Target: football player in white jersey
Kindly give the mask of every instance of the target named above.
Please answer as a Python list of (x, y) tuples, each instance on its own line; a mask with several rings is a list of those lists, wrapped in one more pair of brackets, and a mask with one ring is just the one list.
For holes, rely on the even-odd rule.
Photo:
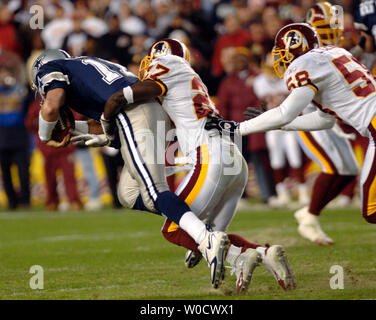
[[(337, 124), (332, 129), (307, 132), (301, 131), (295, 132), (302, 147), (308, 157), (319, 165), (322, 171), (316, 179), (313, 187), (311, 201), (309, 205), (298, 210), (294, 215), (298, 223), (298, 232), (305, 238), (320, 245), (330, 245), (334, 243), (332, 239), (323, 232), (319, 223), (318, 218), (321, 212), (326, 205), (346, 188), (346, 186), (354, 181), (359, 172), (357, 162), (351, 145), (348, 139), (349, 135), (345, 134)], [(328, 2), (319, 2), (307, 11), (306, 21), (317, 31), (322, 46), (329, 46), (331, 45), (340, 46), (342, 37), (342, 25), (335, 13), (337, 8)], [(303, 114), (314, 112), (316, 108), (311, 103), (303, 112)]]
[[(297, 183), (299, 205), (307, 205), (309, 201), (308, 191), (305, 182), (301, 148), (300, 147), (294, 132), (290, 132), (281, 130), (273, 130), (266, 132), (265, 137), (270, 159), (270, 164), (274, 172), (274, 177), (278, 199), (278, 205), (283, 206), (290, 204), (291, 198), (287, 187), (284, 181), (286, 177), (284, 168), (286, 164), (286, 159), (292, 171), (291, 175)], [(268, 54), (262, 64), (261, 69), (262, 73), (254, 79), (253, 88), (256, 95), (264, 104), (267, 110), (277, 106), (286, 98), (289, 93), (283, 80), (277, 77), (273, 69), (273, 62), (271, 54)]]
[[(180, 147), (191, 168), (179, 186), (176, 192), (190, 207), (195, 214), (202, 220), (206, 220), (209, 226), (215, 231), (226, 231), (236, 211), (237, 204), (244, 190), (248, 177), (248, 169), (245, 161), (236, 145), (229, 139), (223, 139), (216, 130), (208, 131), (204, 129), (209, 114), (216, 115), (217, 111), (207, 92), (206, 86), (202, 82), (199, 76), (191, 67), (189, 61), (189, 51), (183, 43), (172, 39), (164, 39), (153, 44), (149, 51), (149, 55), (141, 62), (139, 76), (141, 82), (126, 88), (116, 93), (107, 101), (101, 122), (109, 123), (116, 115), (120, 107), (137, 101), (159, 97), (163, 108), (176, 126), (176, 133)], [(283, 247), (276, 245), (266, 248), (253, 244), (238, 236), (229, 236), (230, 244), (226, 258), (237, 278), (236, 286), (238, 293), (246, 291), (250, 283), (253, 271), (258, 264), (262, 261), (267, 269), (271, 272), (280, 285), (287, 290), (296, 288), (295, 277), (289, 265)], [(192, 250), (188, 255), (195, 253), (198, 262), (197, 249), (197, 244), (190, 242), (185, 232), (175, 223), (167, 219), (162, 231), (165, 238), (171, 242), (185, 247)], [(109, 131), (104, 124), (105, 132)]]
[[(250, 120), (239, 123), (213, 118), (207, 127), (233, 132), (243, 135), (276, 129), (313, 131), (332, 128), (335, 124), (337, 117), (352, 126), (362, 135), (369, 138), (369, 144), (361, 172), (360, 183), (362, 206), (362, 215), (368, 223), (376, 223), (376, 157), (375, 153), (376, 125), (376, 82), (369, 70), (353, 57), (347, 50), (333, 46), (320, 47), (319, 37), (315, 29), (305, 23), (295, 23), (283, 27), (278, 33), (275, 39), (275, 46), (272, 52), (274, 59), (274, 68), (277, 74), (284, 79), (291, 93), (278, 107), (268, 111)], [(315, 106), (317, 111), (300, 116), (299, 115), (311, 101)]]
[[(348, 140), (349, 135), (345, 134), (337, 124), (331, 129), (308, 132), (302, 131), (294, 132), (302, 148), (310, 159), (315, 162), (320, 166), (322, 171), (316, 179), (312, 191), (312, 196), (309, 206), (305, 206), (297, 211), (294, 215), (298, 223), (298, 231), (301, 236), (311, 241), (320, 245), (332, 245), (334, 242), (321, 228), (318, 217), (325, 206), (338, 195), (349, 184), (353, 182), (359, 172), (357, 162), (351, 145)], [(335, 15), (336, 8), (328, 2), (319, 2), (308, 10), (306, 20), (317, 32), (322, 46), (334, 45), (339, 46), (341, 42), (342, 34), (341, 23)], [(311, 103), (308, 107), (303, 110), (303, 114), (314, 112), (317, 108)]]

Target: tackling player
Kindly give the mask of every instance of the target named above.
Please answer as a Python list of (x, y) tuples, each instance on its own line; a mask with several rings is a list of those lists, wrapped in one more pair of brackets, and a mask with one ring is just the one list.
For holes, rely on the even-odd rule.
[[(202, 220), (206, 220), (213, 230), (226, 231), (236, 211), (237, 204), (244, 190), (248, 177), (247, 165), (236, 145), (230, 141), (221, 138), (217, 131), (208, 131), (204, 130), (208, 115), (216, 115), (217, 111), (207, 92), (206, 87), (189, 63), (189, 51), (183, 43), (173, 39), (164, 39), (153, 44), (140, 66), (139, 78), (143, 82), (136, 83), (112, 95), (106, 104), (101, 121), (110, 122), (116, 117), (121, 106), (148, 99), (159, 97), (163, 107), (175, 124), (178, 141), (184, 155), (189, 161), (192, 167), (177, 189), (177, 193), (191, 208), (194, 213)], [(265, 248), (249, 242), (239, 236), (233, 235), (230, 239), (232, 243), (229, 248), (226, 258), (237, 278), (237, 293), (246, 291), (251, 280), (253, 271), (261, 260), (283, 288), (287, 290), (295, 288), (295, 278), (288, 262), (283, 247), (275, 245), (269, 248)], [(186, 247), (197, 253), (197, 245), (190, 240), (179, 226), (168, 218), (162, 230), (164, 237), (171, 242)], [(198, 262), (200, 257), (196, 255), (196, 261), (192, 262), (191, 266)], [(188, 252), (188, 257), (192, 258), (192, 252)]]
[[(157, 120), (165, 123), (168, 119), (158, 102), (148, 101), (128, 106), (126, 112), (122, 107), (116, 118), (121, 144), (121, 152), (125, 163), (119, 184), (119, 197), (123, 204), (135, 209), (144, 210), (160, 214), (161, 212), (189, 234), (198, 245), (198, 248), (207, 261), (210, 268), (212, 285), (216, 288), (224, 275), (224, 256), (228, 246), (228, 238), (226, 233), (217, 231), (208, 231), (204, 223), (193, 213), (185, 202), (168, 189), (165, 176), (165, 165), (145, 158), (138, 147), (144, 137), (138, 132), (151, 132), (158, 145), (164, 145), (165, 137), (156, 134)], [(39, 117), (39, 136), (42, 141), (54, 147), (62, 147), (70, 140), (68, 134), (60, 144), (51, 139), (51, 134), (58, 120), (60, 108), (66, 105), (89, 118), (99, 120), (104, 109), (105, 103), (111, 95), (121, 89), (126, 90), (131, 85), (140, 81), (124, 67), (101, 59), (89, 57), (80, 57), (72, 58), (63, 50), (47, 50), (38, 57), (33, 64), (31, 77), (34, 90), (38, 90), (43, 99)], [(105, 146), (113, 140), (113, 136), (101, 134), (87, 141), (87, 145)], [(76, 123), (78, 127), (87, 132), (87, 127), (82, 129), (82, 123)], [(108, 129), (107, 123), (102, 120), (102, 124)]]
[[(360, 187), (362, 203), (362, 215), (368, 223), (376, 223), (376, 157), (375, 153), (376, 125), (376, 82), (369, 70), (355, 59), (347, 50), (333, 46), (321, 47), (318, 34), (310, 25), (303, 23), (295, 23), (283, 27), (278, 33), (275, 39), (275, 46), (272, 52), (274, 59), (274, 68), (277, 74), (284, 79), (291, 93), (277, 108), (268, 111), (250, 120), (239, 123), (214, 118), (207, 128), (215, 128), (225, 131), (229, 131), (244, 135), (281, 128), (285, 130), (302, 130), (307, 131), (328, 129), (334, 126), (338, 117), (353, 127), (362, 135), (369, 138), (369, 144), (360, 177)], [(311, 101), (316, 106), (316, 111), (300, 116), (299, 115)]]

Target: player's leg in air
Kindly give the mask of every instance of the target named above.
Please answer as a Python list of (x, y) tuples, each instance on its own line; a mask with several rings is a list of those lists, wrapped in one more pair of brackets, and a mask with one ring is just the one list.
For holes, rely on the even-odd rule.
[[(246, 185), (248, 177), (248, 170), (246, 162), (237, 148), (235, 150), (232, 163), (223, 160), (223, 156), (226, 152), (226, 143), (221, 141), (219, 136), (211, 138), (212, 142), (208, 145), (203, 145), (197, 148), (197, 155), (192, 167), (177, 189), (177, 194), (188, 204), (194, 212), (214, 230), (226, 231), (235, 214), (237, 205)], [(296, 288), (295, 278), (292, 270), (288, 263), (284, 250), (281, 246), (266, 247), (250, 242), (237, 234), (229, 234), (230, 245), (225, 259), (236, 276), (236, 287), (238, 293), (245, 292), (250, 284), (254, 269), (261, 263), (269, 270), (281, 286), (287, 290)], [(164, 237), (171, 242), (189, 249), (186, 254), (185, 264), (189, 268), (196, 266), (200, 261), (202, 256), (198, 249), (196, 244), (184, 231), (167, 218), (162, 230)], [(212, 146), (223, 146), (221, 151)]]
[[(206, 259), (211, 270), (211, 279), (213, 287), (217, 288), (224, 274), (224, 257), (228, 247), (228, 239), (227, 234), (221, 231), (207, 231), (205, 224), (194, 214), (186, 203), (174, 193), (169, 190), (166, 180), (164, 159), (165, 131), (158, 130), (157, 125), (169, 123), (169, 119), (158, 103), (154, 102), (149, 102), (135, 106), (128, 106), (125, 112), (120, 112), (117, 117), (117, 122), (121, 144), (121, 151), (125, 164), (119, 184), (119, 199), (123, 205), (134, 209), (145, 210), (166, 216), (177, 224), (192, 237), (198, 249)], [(145, 141), (150, 141), (152, 138), (152, 145), (148, 145)], [(160, 154), (161, 159), (157, 159)]]
[(360, 189), (362, 205), (362, 213), (363, 217), (367, 222), (372, 223), (376, 223), (376, 151), (376, 147), (375, 143), (376, 139), (376, 118), (373, 118), (368, 128), (369, 143), (363, 165), (360, 178)]
[(334, 242), (322, 229), (319, 222), (319, 217), (321, 212), (326, 205), (338, 195), (340, 194), (343, 189), (355, 179), (359, 171), (353, 150), (348, 140), (338, 135), (331, 129), (329, 130), (324, 130), (308, 132), (304, 132), (300, 131), (296, 133), (300, 144), (307, 156), (321, 166), (321, 172), (315, 181), (312, 191), (311, 200), (309, 206), (306, 206), (295, 212), (294, 216), (298, 224), (298, 231), (301, 236), (311, 241), (320, 245), (332, 245)]

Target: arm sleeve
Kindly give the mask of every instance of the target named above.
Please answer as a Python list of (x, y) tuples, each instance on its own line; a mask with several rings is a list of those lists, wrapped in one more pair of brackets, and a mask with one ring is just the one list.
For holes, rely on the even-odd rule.
[(315, 95), (315, 91), (310, 87), (304, 86), (292, 90), (291, 94), (287, 97), (279, 107), (270, 110), (253, 119), (240, 123), (239, 130), (241, 135), (246, 135), (258, 132), (263, 132), (280, 128), (294, 120), (312, 100)]
[(333, 127), (336, 121), (337, 120), (333, 117), (320, 111), (316, 111), (311, 113), (297, 117), (296, 119), (281, 128), (282, 130), (291, 131), (313, 131), (320, 130), (329, 129)]

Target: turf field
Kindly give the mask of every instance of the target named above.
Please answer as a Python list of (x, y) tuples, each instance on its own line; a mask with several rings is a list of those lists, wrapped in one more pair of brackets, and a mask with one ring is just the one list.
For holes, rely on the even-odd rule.
[[(376, 299), (376, 226), (364, 222), (358, 209), (325, 210), (321, 219), (324, 230), (337, 242), (332, 247), (319, 247), (300, 238), (296, 231), (296, 225), (292, 217), (293, 210), (251, 210), (238, 212), (228, 232), (237, 233), (257, 243), (284, 244), (297, 278), (298, 288), (291, 292), (284, 292), (262, 266), (256, 269), (253, 280), (248, 292), (242, 295), (234, 294), (235, 276), (230, 276), (229, 271), (221, 288), (217, 290), (212, 289), (209, 282), (209, 269), (203, 262), (194, 269), (189, 270), (184, 267), (183, 261), (185, 250), (166, 242), (159, 232), (164, 219), (154, 215), (123, 210), (117, 211), (108, 209), (95, 213), (50, 213), (34, 211), (30, 212), (0, 213), (0, 299)], [(29, 282), (32, 275), (28, 271), (32, 265), (41, 265), (44, 271), (44, 290), (30, 290)], [(330, 290), (331, 265), (341, 265), (344, 270), (344, 290)]]

